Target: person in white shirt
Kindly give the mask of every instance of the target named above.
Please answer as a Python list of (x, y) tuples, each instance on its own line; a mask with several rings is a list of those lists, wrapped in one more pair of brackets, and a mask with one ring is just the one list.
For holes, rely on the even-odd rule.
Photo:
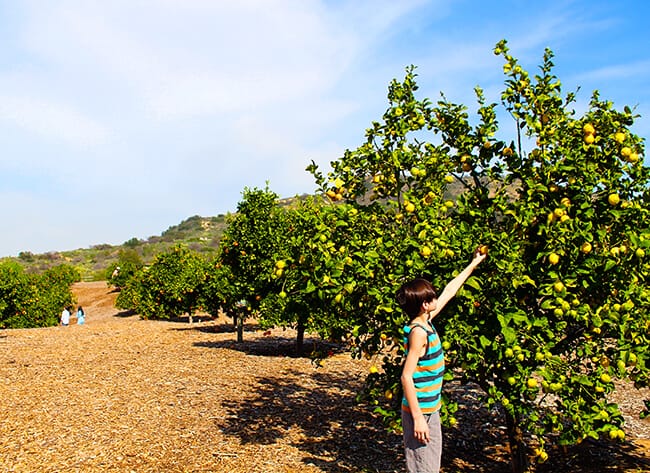
[(70, 322), (70, 312), (66, 306), (62, 312), (60, 320), (61, 325), (64, 326), (68, 326)]

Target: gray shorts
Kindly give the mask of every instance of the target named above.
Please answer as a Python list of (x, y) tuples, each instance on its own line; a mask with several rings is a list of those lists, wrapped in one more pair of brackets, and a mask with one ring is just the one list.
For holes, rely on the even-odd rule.
[(414, 424), (413, 419), (410, 413), (402, 411), (402, 416), (403, 436), (407, 469), (408, 473), (438, 473), (440, 469), (442, 446), (442, 436), (439, 412), (428, 415), (429, 434), (430, 438), (429, 442), (425, 444), (420, 443), (414, 436)]

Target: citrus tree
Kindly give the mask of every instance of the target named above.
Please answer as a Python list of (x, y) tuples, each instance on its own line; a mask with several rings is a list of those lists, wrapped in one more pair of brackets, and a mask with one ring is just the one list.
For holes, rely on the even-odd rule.
[[(323, 339), (338, 340), (351, 329), (350, 316), (343, 299), (354, 293), (355, 282), (345, 270), (352, 262), (346, 236), (350, 221), (341, 217), (358, 211), (344, 204), (335, 206), (325, 205), (320, 195), (301, 199), (295, 206), (283, 209), (283, 238), (274, 255), (275, 261), (270, 278), (275, 282), (274, 289), (268, 293), (262, 301), (261, 314), (261, 326), (294, 327), (297, 331), (296, 347), (302, 353), (305, 333), (318, 333)], [(311, 351), (314, 359), (322, 358), (326, 353)]]
[[(384, 368), (369, 374), (367, 395), (395, 428), (402, 351), (397, 347), (404, 318), (391, 298), (401, 282), (418, 274), (429, 278), (439, 289), (467, 263), (478, 243), (488, 244), (490, 256), (436, 322), (446, 350), (447, 381), (457, 375), (482, 387), (488, 405), (501, 405), (505, 416), (515, 472), (529, 469), (529, 460), (546, 461), (546, 443), (574, 444), (588, 437), (620, 440), (625, 437), (622, 414), (609, 397), (619, 379), (647, 386), (650, 319), (648, 312), (648, 187), (650, 174), (643, 164), (643, 140), (631, 131), (635, 116), (629, 108), (618, 111), (594, 91), (588, 110), (580, 115), (573, 109), (574, 93), (563, 95), (560, 81), (553, 73), (552, 52), (547, 49), (538, 72), (531, 76), (510, 53), (504, 40), (494, 50), (504, 58), (505, 85), (500, 104), (486, 102), (483, 92), (477, 87), (477, 115), (470, 117), (466, 107), (441, 98), (434, 106), (428, 99), (417, 99), (414, 68), (408, 68), (404, 81), (389, 84), (387, 113), (367, 130), (365, 143), (333, 163), (327, 177), (310, 167), (322, 191), (335, 203), (346, 202), (355, 212), (340, 213), (335, 228), (345, 229), (350, 262), (338, 279), (356, 281), (339, 301), (347, 306), (357, 353), (377, 357)], [(498, 110), (512, 117), (503, 129), (497, 121)], [(453, 423), (454, 404), (446, 402), (446, 421)]]
[(199, 254), (179, 245), (157, 256), (151, 265), (140, 270), (128, 280), (116, 300), (116, 307), (134, 311), (144, 318), (168, 319), (184, 314), (188, 314), (191, 323), (193, 314), (199, 309), (201, 298), (200, 288), (206, 277), (204, 271), (204, 262)]
[[(245, 188), (242, 194), (242, 200), (238, 203), (237, 212), (229, 219), (227, 228), (221, 238), (219, 261), (214, 265), (221, 265), (220, 272), (228, 274), (231, 279), (227, 283), (232, 286), (226, 290), (229, 301), (228, 306), (234, 309), (233, 315), (238, 323), (238, 341), (243, 340), (243, 323), (246, 318), (259, 311), (262, 299), (270, 293), (276, 292), (272, 276), (281, 274), (283, 269), (275, 267), (276, 255), (284, 239), (284, 213), (278, 205), (278, 196), (267, 188), (263, 189), (253, 189)], [(215, 300), (219, 299), (219, 294), (223, 294), (223, 289), (214, 292), (214, 285), (212, 294), (217, 296)]]
[(71, 290), (72, 284), (79, 280), (79, 273), (73, 267), (66, 265), (60, 265), (49, 269), (41, 274), (32, 274), (26, 273), (20, 264), (11, 262), (0, 263), (0, 328), (26, 328), (50, 326), (57, 325), (62, 308), (73, 304), (75, 300)]

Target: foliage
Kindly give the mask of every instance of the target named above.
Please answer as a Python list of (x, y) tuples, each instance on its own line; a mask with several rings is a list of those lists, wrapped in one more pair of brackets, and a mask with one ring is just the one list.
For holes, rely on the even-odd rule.
[(142, 268), (133, 277), (129, 279), (116, 300), (116, 306), (122, 309), (133, 310), (146, 319), (167, 319), (187, 314), (191, 317), (199, 307), (200, 295), (199, 289), (205, 278), (203, 259), (197, 253), (179, 245), (167, 252), (157, 256), (151, 266)]
[(63, 308), (74, 303), (74, 298), (70, 289), (72, 284), (79, 279), (78, 273), (71, 267), (62, 265), (50, 269), (41, 275), (27, 274), (21, 265), (13, 262), (0, 263), (0, 328), (28, 328), (58, 325), (59, 315)]
[(125, 286), (131, 278), (133, 278), (138, 271), (144, 267), (143, 260), (138, 252), (131, 248), (126, 248), (119, 251), (119, 254), (117, 262), (110, 265), (107, 269), (105, 278), (108, 284), (120, 288)]
[[(234, 304), (241, 306), (239, 311), (240, 323), (248, 316), (259, 311), (262, 299), (271, 292), (274, 285), (272, 276), (278, 274), (274, 270), (275, 255), (282, 244), (284, 236), (284, 214), (277, 204), (278, 196), (267, 188), (263, 190), (245, 188), (242, 194), (243, 198), (238, 204), (237, 213), (232, 216), (220, 243), (220, 261), (231, 278), (231, 295), (235, 296)], [(238, 307), (231, 302), (228, 307)], [(242, 335), (240, 330), (239, 339)]]
[[(569, 444), (592, 438), (623, 439), (621, 411), (606, 396), (615, 389), (615, 378), (630, 380), (643, 387), (648, 384), (649, 303), (647, 286), (650, 231), (647, 226), (649, 169), (643, 165), (643, 140), (630, 131), (635, 117), (629, 108), (619, 111), (594, 92), (588, 111), (580, 118), (571, 107), (575, 94), (562, 95), (560, 82), (552, 73), (552, 53), (547, 50), (539, 73), (531, 77), (509, 53), (504, 40), (494, 50), (504, 57), (505, 86), (501, 105), (513, 118), (512, 141), (498, 141), (497, 104), (487, 104), (483, 92), (477, 87), (477, 124), (472, 123), (465, 107), (441, 98), (434, 106), (428, 99), (417, 100), (414, 68), (409, 68), (403, 82), (392, 81), (388, 91), (389, 106), (382, 119), (367, 130), (365, 143), (333, 163), (327, 179), (314, 166), (310, 168), (322, 189), (335, 202), (345, 201), (358, 212), (341, 213), (335, 227), (345, 228), (351, 260), (342, 277), (357, 282), (343, 301), (354, 324), (358, 352), (380, 357), (384, 370), (369, 375), (367, 395), (395, 428), (398, 405), (394, 404), (402, 352), (395, 348), (404, 319), (391, 298), (401, 281), (422, 274), (440, 288), (466, 263), (479, 242), (490, 246), (490, 256), (436, 323), (447, 347), (447, 380), (458, 375), (483, 387), (488, 405), (499, 404), (506, 414), (515, 470), (527, 468), (526, 444), (534, 443), (536, 461), (546, 460), (545, 442)], [(460, 182), (466, 190), (453, 202), (444, 197), (450, 182)], [(446, 403), (446, 421), (453, 423), (454, 404)], [(371, 222), (368, 226), (359, 225), (360, 220)]]

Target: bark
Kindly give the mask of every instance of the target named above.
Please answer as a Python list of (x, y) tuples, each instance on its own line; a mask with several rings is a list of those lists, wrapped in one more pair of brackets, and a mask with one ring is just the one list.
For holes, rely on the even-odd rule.
[(519, 425), (518, 419), (510, 413), (506, 411), (506, 423), (510, 450), (512, 473), (526, 473), (531, 471), (526, 452), (526, 447), (522, 430)]
[(296, 351), (298, 355), (301, 355), (303, 351), (304, 345), (305, 324), (301, 322), (299, 322), (297, 327), (296, 346)]

